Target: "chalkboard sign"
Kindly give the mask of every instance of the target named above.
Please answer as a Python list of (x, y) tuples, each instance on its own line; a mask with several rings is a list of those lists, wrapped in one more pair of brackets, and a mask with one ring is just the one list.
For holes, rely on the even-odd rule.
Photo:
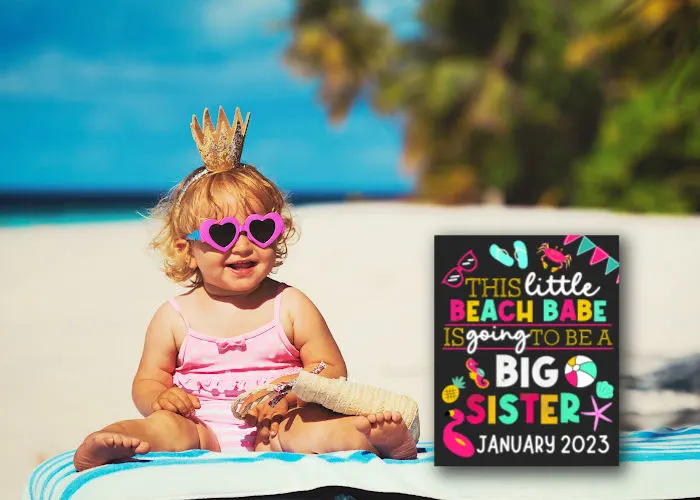
[(568, 235), (516, 236), (435, 236), (435, 369), (435, 464), (439, 466), (548, 466), (619, 465), (619, 236)]

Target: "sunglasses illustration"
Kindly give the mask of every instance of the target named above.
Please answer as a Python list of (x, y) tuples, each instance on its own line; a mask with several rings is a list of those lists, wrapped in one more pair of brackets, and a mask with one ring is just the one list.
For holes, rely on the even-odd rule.
[(443, 279), (442, 284), (452, 288), (457, 288), (463, 285), (464, 283), (465, 274), (473, 272), (478, 266), (478, 261), (473, 251), (471, 249), (460, 258), (456, 266), (449, 270)]
[(282, 217), (278, 214), (273, 212), (263, 215), (253, 214), (247, 217), (242, 225), (235, 217), (225, 217), (221, 220), (209, 219), (203, 221), (198, 229), (186, 236), (188, 240), (204, 242), (220, 252), (226, 252), (234, 246), (242, 233), (246, 233), (249, 240), (260, 248), (267, 248), (280, 236), (284, 229), (284, 223)]

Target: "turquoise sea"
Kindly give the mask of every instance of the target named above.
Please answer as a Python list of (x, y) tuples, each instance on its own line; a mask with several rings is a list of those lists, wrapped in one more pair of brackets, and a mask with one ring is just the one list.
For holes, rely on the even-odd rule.
[[(102, 222), (133, 221), (141, 219), (158, 200), (160, 193), (17, 193), (0, 193), (0, 227), (10, 227), (51, 224), (97, 223)], [(290, 201), (295, 207), (317, 203), (342, 202), (351, 199), (395, 199), (401, 195), (396, 193), (373, 193), (369, 194), (347, 193), (303, 193), (290, 195)]]
[(66, 224), (121, 221), (137, 220), (142, 218), (135, 209), (126, 208), (120, 209), (101, 210), (98, 208), (94, 209), (74, 210), (63, 210), (59, 208), (53, 211), (34, 211), (30, 210), (18, 211), (5, 210), (0, 213), (0, 227), (26, 226), (44, 224)]

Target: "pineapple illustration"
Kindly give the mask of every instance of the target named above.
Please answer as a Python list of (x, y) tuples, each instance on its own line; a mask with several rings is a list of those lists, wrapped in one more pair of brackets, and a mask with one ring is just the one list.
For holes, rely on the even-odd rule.
[(461, 377), (452, 377), (452, 385), (448, 385), (443, 389), (442, 394), (442, 398), (444, 402), (449, 404), (454, 403), (458, 398), (460, 389), (465, 389), (465, 383), (464, 378), (460, 376)]

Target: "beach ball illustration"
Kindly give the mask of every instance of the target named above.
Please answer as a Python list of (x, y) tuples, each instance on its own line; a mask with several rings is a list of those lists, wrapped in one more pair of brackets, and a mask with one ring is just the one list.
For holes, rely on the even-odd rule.
[(582, 388), (590, 385), (595, 381), (597, 374), (597, 366), (591, 359), (586, 356), (581, 355), (577, 355), (568, 360), (564, 370), (566, 379), (573, 387)]

